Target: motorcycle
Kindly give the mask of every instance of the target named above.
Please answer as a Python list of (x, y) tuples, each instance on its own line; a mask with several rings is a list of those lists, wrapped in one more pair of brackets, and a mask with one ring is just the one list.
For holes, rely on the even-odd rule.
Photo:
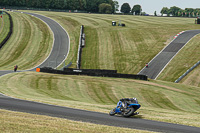
[(109, 113), (110, 116), (114, 116), (115, 114), (119, 114), (125, 117), (128, 117), (139, 114), (139, 113), (134, 111), (138, 110), (141, 106), (138, 102), (136, 98), (123, 98), (122, 100), (121, 98), (117, 104), (117, 107), (111, 110)]

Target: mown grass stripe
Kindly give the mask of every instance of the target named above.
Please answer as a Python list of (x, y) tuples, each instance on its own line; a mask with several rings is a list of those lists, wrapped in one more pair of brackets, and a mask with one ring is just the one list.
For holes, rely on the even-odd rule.
[[(130, 98), (136, 96), (142, 106), (139, 112), (141, 112), (143, 118), (148, 119), (159, 120), (169, 122), (182, 123), (186, 124), (188, 122), (193, 125), (197, 126), (200, 119), (196, 120), (198, 118), (200, 118), (199, 111), (200, 113), (199, 102), (199, 88), (177, 84), (165, 82), (157, 81), (142, 81), (127, 79), (90, 77), (86, 76), (55, 75), (42, 73), (29, 72), (25, 72), (21, 73), (15, 73), (1, 77), (0, 78), (0, 92), (5, 94), (19, 98), (54, 104), (64, 106), (95, 111), (98, 111), (107, 113), (111, 109), (115, 107), (119, 99), (126, 97)], [(182, 121), (182, 118), (185, 118), (185, 121)]]
[(47, 26), (40, 20), (34, 17), (24, 14), (12, 12), (11, 14), (13, 18), (14, 27), (13, 31), (14, 30), (13, 34), (7, 43), (3, 48), (0, 53), (0, 61), (1, 59), (0, 65), (0, 69), (10, 69), (8, 70), (13, 69), (13, 66), (17, 64), (19, 67), (19, 69), (24, 69), (33, 68), (33, 67), (38, 65), (47, 57), (51, 50), (52, 42), (53, 44), (52, 34)]
[(0, 24), (1, 29), (0, 30), (0, 42), (2, 42), (5, 38), (9, 32), (10, 27), (9, 29), (10, 25), (9, 18), (7, 14), (4, 14), (2, 19), (1, 17), (0, 20), (1, 21)]

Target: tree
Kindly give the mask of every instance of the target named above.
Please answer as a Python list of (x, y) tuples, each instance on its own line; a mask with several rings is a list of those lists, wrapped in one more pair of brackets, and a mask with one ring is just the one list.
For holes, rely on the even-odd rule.
[(163, 15), (164, 14), (169, 14), (169, 9), (167, 7), (163, 7), (160, 13)]
[(174, 7), (170, 7), (169, 12), (171, 14), (174, 16), (178, 16), (178, 12), (181, 10), (179, 7), (173, 6)]
[(103, 3), (99, 5), (99, 13), (105, 13), (109, 14), (112, 13), (112, 6), (109, 4)]
[(113, 1), (114, 3), (114, 12), (119, 11), (118, 7), (119, 9), (119, 5), (118, 1)]
[[(84, 10), (90, 12), (96, 12), (96, 14), (99, 10), (99, 5), (103, 3), (110, 4), (112, 12), (115, 12), (115, 9), (119, 7), (118, 4), (118, 2), (114, 2), (113, 0), (0, 0), (1, 1), (0, 4), (2, 6), (7, 6), (24, 7), (36, 8), (53, 9), (57, 9), (74, 10)], [(108, 9), (110, 10), (110, 5), (109, 7), (107, 10), (107, 12), (110, 12)]]
[(186, 11), (189, 17), (190, 17), (194, 11), (194, 9), (192, 8), (185, 8), (185, 13)]
[(99, 5), (103, 3), (106, 3), (111, 4), (108, 2), (112, 2), (112, 0), (111, 1), (109, 0), (86, 0), (86, 10), (89, 12), (98, 12), (99, 10)]
[(130, 13), (131, 9), (130, 5), (128, 3), (124, 3), (121, 7), (121, 12), (126, 13)]
[(156, 10), (154, 13), (154, 16), (157, 16)]
[(132, 13), (135, 13), (135, 15), (140, 15), (142, 10), (140, 5), (134, 5), (132, 9)]

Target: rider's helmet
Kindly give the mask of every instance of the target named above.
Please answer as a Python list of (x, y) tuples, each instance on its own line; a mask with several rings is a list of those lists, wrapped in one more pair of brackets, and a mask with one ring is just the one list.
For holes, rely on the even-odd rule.
[(137, 101), (137, 98), (133, 97), (133, 100)]
[(137, 103), (138, 103), (137, 98), (133, 97), (134, 102)]

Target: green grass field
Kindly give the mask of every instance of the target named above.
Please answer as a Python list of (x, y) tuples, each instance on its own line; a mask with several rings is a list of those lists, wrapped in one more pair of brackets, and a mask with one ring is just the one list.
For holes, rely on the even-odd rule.
[(35, 67), (44, 61), (50, 53), (53, 42), (53, 36), (48, 26), (38, 19), (34, 17), (20, 13), (18, 13), (10, 12), (11, 15), (13, 19), (14, 28), (13, 29), (13, 33), (11, 37), (8, 41), (0, 51), (0, 70), (11, 70), (16, 64), (18, 65), (20, 70), (29, 69)]
[(0, 128), (2, 132), (21, 132), (48, 133), (66, 132), (75, 133), (82, 133), (80, 132), (89, 133), (87, 132), (94, 133), (98, 133), (102, 132), (113, 133), (113, 132), (118, 133), (151, 133), (151, 132), (140, 130), (136, 130), (125, 128), (114, 127), (102, 125), (90, 124), (91, 123), (78, 122), (64, 119), (51, 117), (46, 116), (29, 114), (25, 113), (15, 112), (3, 110), (0, 110)]
[(5, 38), (7, 35), (9, 31), (10, 26), (9, 17), (8, 15), (4, 13), (2, 16), (2, 18), (0, 18), (0, 42), (2, 42)]
[[(198, 35), (190, 41), (176, 56), (169, 64), (166, 68), (161, 74), (158, 78), (158, 80), (162, 80), (174, 82), (177, 79), (183, 74), (190, 68), (200, 60), (199, 58), (200, 56), (200, 35)], [(182, 80), (181, 82), (184, 82), (184, 84), (192, 85), (200, 87), (200, 80), (199, 75), (200, 71), (199, 67), (198, 67)]]
[[(181, 84), (171, 83), (175, 80), (191, 66), (199, 60), (199, 34), (182, 49), (182, 50), (172, 61), (158, 78), (158, 80), (143, 81), (127, 79), (107, 78), (79, 76), (68, 76), (29, 72), (9, 74), (0, 78), (0, 92), (13, 97), (64, 106), (108, 113), (111, 109), (115, 107), (119, 99), (125, 97), (137, 97), (142, 106), (138, 118), (162, 121), (200, 127), (200, 102), (199, 67), (186, 77)], [(89, 14), (48, 12), (36, 12), (47, 16), (55, 20), (63, 26), (69, 34), (70, 38), (70, 51), (66, 63), (73, 62), (71, 67), (75, 67), (76, 63), (78, 42), (79, 40), (80, 26), (85, 24), (86, 42), (86, 46), (83, 50), (82, 64), (82, 68), (115, 69), (122, 73), (138, 73), (143, 67), (145, 63), (150, 61), (155, 55), (173, 39), (173, 36), (181, 31), (195, 29), (200, 29), (200, 26), (194, 24), (194, 19), (188, 18), (151, 17), (116, 15)], [(44, 23), (34, 17), (19, 13), (11, 13), (14, 21), (14, 28), (15, 32), (9, 41), (0, 52), (0, 70), (12, 69), (14, 65), (18, 64), (21, 69), (26, 69), (34, 67), (30, 62), (34, 62), (35, 65), (45, 59), (51, 50), (52, 40), (52, 34)], [(125, 27), (111, 26), (111, 22), (120, 20), (127, 25)], [(5, 127), (14, 127), (11, 123)], [(88, 129), (88, 123), (82, 127)], [(48, 125), (43, 127), (48, 129), (52, 125)], [(30, 126), (32, 122), (27, 122)], [(25, 119), (20, 117), (21, 121)], [(107, 132), (112, 132), (115, 130), (111, 130)]]
[[(69, 57), (67, 62), (73, 61), (73, 68), (76, 63), (76, 58), (77, 46), (79, 38), (80, 25), (85, 25), (86, 41), (86, 46), (83, 50), (82, 61), (82, 68), (91, 69), (115, 69), (122, 73), (127, 73), (136, 74), (143, 68), (145, 63), (148, 62), (168, 44), (173, 38), (176, 34), (182, 31), (196, 29), (200, 29), (200, 25), (194, 25), (194, 19), (190, 18), (150, 17), (137, 16), (125, 15), (113, 15), (91, 14), (82, 14), (47, 12), (36, 12), (52, 18), (60, 23), (69, 33), (71, 39), (71, 46), (72, 46)], [(198, 45), (193, 45), (199, 42), (197, 36), (193, 43), (188, 45), (194, 47), (192, 52), (196, 55), (186, 54), (182, 54), (174, 59), (175, 64), (169, 65), (159, 79), (168, 81), (172, 81), (176, 80), (179, 76), (185, 72), (189, 66), (193, 65), (193, 63), (198, 61), (198, 53), (199, 49)], [(112, 21), (118, 21), (120, 20), (127, 25), (125, 27), (111, 26)], [(180, 58), (186, 60), (191, 57), (193, 59), (183, 68), (185, 66), (185, 62), (181, 61), (176, 62)], [(188, 51), (187, 47), (181, 51)], [(173, 66), (176, 65), (172, 71), (171, 66)]]
[(115, 107), (119, 99), (125, 97), (137, 97), (139, 101), (142, 106), (139, 111), (141, 115), (138, 116), (139, 118), (155, 120), (176, 123), (195, 126), (200, 126), (200, 101), (199, 94), (200, 96), (200, 91), (199, 87), (194, 87), (178, 84), (168, 82), (154, 81), (144, 81), (127, 79), (92, 77), (86, 76), (82, 76), (58, 75), (41, 73), (31, 72), (25, 72), (23, 73), (16, 73), (7, 75), (0, 78), (0, 92), (5, 94), (9, 96), (16, 97), (22, 99), (30, 100), (47, 103), (69, 107), (101, 112), (108, 113), (111, 109)]

